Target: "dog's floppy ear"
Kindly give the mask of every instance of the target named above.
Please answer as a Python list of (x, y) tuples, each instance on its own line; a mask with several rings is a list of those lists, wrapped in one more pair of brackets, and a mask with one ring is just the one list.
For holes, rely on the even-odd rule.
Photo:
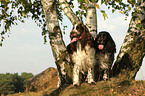
[(71, 31), (70, 34), (71, 41), (75, 36), (76, 38), (78, 36), (77, 32), (73, 31)]
[(109, 53), (113, 53), (116, 52), (116, 46), (114, 41), (112, 40), (114, 39), (109, 39), (111, 40), (107, 42), (107, 46), (106, 51), (107, 49)]
[(84, 24), (83, 23), (79, 23), (76, 27), (77, 31), (79, 31), (81, 34), (84, 30)]
[(89, 32), (87, 27), (82, 23), (79, 23), (76, 27), (76, 28), (80, 33), (80, 34), (84, 32)]

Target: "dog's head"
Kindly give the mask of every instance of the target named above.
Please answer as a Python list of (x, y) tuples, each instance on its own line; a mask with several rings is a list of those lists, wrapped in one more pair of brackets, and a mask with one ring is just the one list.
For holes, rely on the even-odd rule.
[(88, 29), (87, 28), (83, 23), (79, 22), (79, 23), (75, 25), (70, 33), (71, 42), (74, 42), (80, 39), (81, 39), (82, 35), (84, 32), (88, 32)]
[(99, 49), (99, 50), (103, 50), (107, 45), (107, 44), (110, 40), (113, 41), (109, 33), (105, 31), (101, 32), (97, 35), (97, 37), (95, 41), (96, 42)]

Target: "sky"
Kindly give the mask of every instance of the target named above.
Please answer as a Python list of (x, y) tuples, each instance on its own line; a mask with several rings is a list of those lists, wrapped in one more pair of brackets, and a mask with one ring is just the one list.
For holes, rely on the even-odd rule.
[[(35, 75), (40, 73), (46, 69), (50, 67), (54, 67), (56, 68), (55, 62), (53, 56), (49, 42), (49, 40), (47, 44), (43, 44), (43, 37), (41, 34), (41, 28), (38, 27), (32, 19), (25, 19), (25, 23), (21, 23), (19, 22), (17, 26), (12, 26), (11, 30), (10, 31), (10, 37), (6, 37), (6, 38), (3, 43), (3, 45), (4, 46), (0, 47), (0, 73), (17, 73), (21, 74), (23, 72), (32, 73)], [(116, 58), (116, 57), (119, 52), (121, 46), (125, 37), (126, 33), (127, 32), (130, 20), (131, 17), (129, 16), (126, 21), (125, 18), (125, 16), (120, 14), (118, 11), (112, 14), (110, 10), (105, 9), (104, 7), (99, 7), (102, 9), (106, 10), (107, 16), (108, 14), (108, 19), (104, 21), (104, 19), (102, 15), (99, 10), (97, 10), (97, 14), (98, 32), (103, 31), (108, 31), (111, 35), (116, 44), (117, 51), (115, 55), (115, 60)], [(65, 34), (63, 34), (63, 37), (66, 45), (68, 45), (70, 43), (69, 32), (71, 31), (72, 27), (72, 25), (65, 15), (64, 18), (65, 18), (62, 23), (64, 26), (68, 25), (68, 26), (65, 30)], [(145, 76), (145, 57), (143, 60), (142, 66), (138, 73), (137, 72), (136, 80), (144, 80)], [(1, 27), (0, 30), (1, 32)]]

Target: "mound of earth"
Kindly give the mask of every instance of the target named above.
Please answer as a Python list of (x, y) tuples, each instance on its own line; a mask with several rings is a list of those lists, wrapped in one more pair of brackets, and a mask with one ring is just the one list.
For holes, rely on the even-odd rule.
[(58, 76), (57, 69), (56, 69), (52, 67), (49, 68), (37, 75), (29, 79), (26, 84), (26, 88), (27, 92), (33, 91), (34, 92), (43, 90), (47, 88), (56, 88), (57, 86), (58, 80)]

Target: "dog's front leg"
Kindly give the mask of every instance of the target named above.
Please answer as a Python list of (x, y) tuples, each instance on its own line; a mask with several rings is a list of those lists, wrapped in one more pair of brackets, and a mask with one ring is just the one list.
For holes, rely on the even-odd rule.
[(89, 68), (87, 77), (88, 83), (92, 84), (96, 84), (94, 80), (94, 70), (93, 72), (94, 66), (93, 68)]
[(79, 80), (79, 66), (78, 65), (74, 65), (73, 72), (73, 85), (77, 87), (78, 86), (80, 85)]
[(106, 81), (109, 79), (109, 74), (108, 69), (105, 69), (104, 71), (103, 80)]

